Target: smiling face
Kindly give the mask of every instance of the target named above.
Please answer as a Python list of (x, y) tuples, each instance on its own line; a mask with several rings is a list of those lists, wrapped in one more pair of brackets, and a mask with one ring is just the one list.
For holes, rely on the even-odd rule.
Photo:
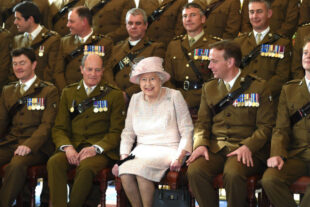
[(161, 81), (158, 75), (154, 72), (148, 72), (150, 73), (145, 73), (140, 75), (139, 78), (140, 87), (147, 99), (151, 100), (155, 100), (159, 95), (161, 87)]
[(191, 7), (192, 8), (185, 8), (182, 13), (182, 15), (183, 25), (187, 32), (190, 33), (198, 34), (202, 31), (203, 27), (203, 25), (205, 22), (205, 16), (201, 14), (199, 9)]
[(229, 64), (230, 64), (228, 60), (225, 60), (224, 55), (224, 50), (220, 50), (213, 48), (210, 52), (210, 62), (208, 67), (212, 70), (215, 79), (216, 78), (226, 80), (227, 77), (229, 73)]
[(36, 61), (32, 62), (31, 61), (28, 57), (24, 55), (20, 55), (20, 56), (13, 57), (12, 60), (13, 70), (16, 77), (23, 82), (23, 83), (28, 81), (29, 80), (34, 77), (35, 73), (35, 68), (37, 63)]
[(31, 22), (33, 17), (29, 17), (26, 21), (25, 19), (22, 15), (21, 13), (16, 11), (14, 15), (15, 16), (14, 23), (16, 26), (19, 32), (30, 32), (31, 28)]
[(83, 68), (81, 65), (81, 72), (83, 76), (83, 79), (85, 83), (88, 87), (92, 87), (97, 85), (101, 80), (103, 72), (102, 60), (99, 55), (93, 54), (89, 54), (86, 59)]
[(271, 18), (272, 14), (272, 10), (267, 8), (267, 5), (263, 2), (251, 2), (249, 5), (249, 17), (252, 27), (255, 31), (260, 32), (264, 31), (269, 25), (269, 19)]
[(67, 27), (69, 28), (71, 34), (73, 35), (77, 35), (81, 36), (82, 32), (83, 33), (85, 22), (86, 21), (85, 18), (81, 18), (76, 11), (77, 10), (73, 10), (69, 12), (68, 17)]

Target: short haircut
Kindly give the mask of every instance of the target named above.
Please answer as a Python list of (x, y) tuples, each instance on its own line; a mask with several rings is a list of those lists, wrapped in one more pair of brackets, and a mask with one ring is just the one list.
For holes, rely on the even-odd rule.
[(13, 12), (17, 12), (21, 13), (22, 17), (26, 20), (27, 20), (32, 16), (34, 20), (35, 23), (38, 24), (40, 23), (41, 15), (40, 11), (38, 7), (35, 3), (28, 1), (24, 1), (14, 6), (13, 11)]
[[(81, 63), (82, 68), (84, 68), (86, 60), (87, 60), (87, 57), (91, 54), (87, 54), (83, 56)], [(103, 60), (102, 56), (97, 55), (100, 57), (101, 61), (101, 68), (103, 68)]]
[(15, 57), (22, 56), (20, 55), (25, 55), (32, 63), (36, 61), (36, 57), (35, 52), (32, 48), (26, 47), (21, 47), (23, 48), (18, 48), (13, 50), (11, 53), (12, 58)]
[(303, 42), (303, 49), (306, 45), (306, 44), (310, 43), (310, 35), (308, 35), (304, 37)]
[(272, 4), (271, 0), (249, 0), (249, 4), (255, 2), (261, 3), (265, 3), (265, 4), (267, 8), (267, 9), (271, 9), (271, 2)]
[(128, 13), (127, 11), (125, 22), (126, 21), (125, 23), (127, 24), (129, 20), (129, 16), (131, 15), (135, 16), (140, 15), (142, 15), (144, 23), (145, 25), (148, 21), (148, 18), (145, 11), (143, 9), (139, 8), (133, 8), (129, 10), (128, 9)]
[(74, 8), (70, 11), (74, 11), (72, 10), (76, 11), (77, 15), (81, 18), (86, 18), (87, 21), (90, 26), (92, 26), (93, 22), (93, 21), (92, 17), (93, 19), (92, 13), (89, 8), (88, 8), (84, 6), (79, 6)]
[(201, 6), (202, 5), (200, 5), (197, 3), (196, 3), (190, 2), (192, 3), (188, 3), (183, 6), (182, 12), (186, 9), (192, 8), (196, 8), (199, 9), (201, 16), (205, 16), (205, 13)]
[(210, 49), (224, 50), (224, 55), (223, 55), (225, 60), (226, 60), (230, 58), (234, 58), (236, 67), (240, 67), (242, 56), (242, 54), (240, 46), (235, 42), (231, 40), (223, 40), (210, 45)]

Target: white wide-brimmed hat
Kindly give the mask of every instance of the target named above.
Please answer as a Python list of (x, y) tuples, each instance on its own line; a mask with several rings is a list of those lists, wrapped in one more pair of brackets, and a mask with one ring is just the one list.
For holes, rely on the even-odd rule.
[(137, 63), (138, 64), (133, 65), (131, 74), (130, 78), (130, 82), (134, 83), (135, 84), (139, 84), (139, 77), (141, 74), (153, 72), (160, 73), (162, 78), (163, 78), (162, 82), (164, 83), (170, 79), (170, 74), (164, 71), (164, 69), (162, 65), (163, 63), (163, 59), (159, 57), (154, 56), (152, 57), (148, 57), (143, 59)]

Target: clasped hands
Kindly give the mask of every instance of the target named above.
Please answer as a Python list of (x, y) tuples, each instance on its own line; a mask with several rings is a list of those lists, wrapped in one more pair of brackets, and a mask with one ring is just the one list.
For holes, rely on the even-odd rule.
[(64, 149), (68, 161), (71, 165), (75, 165), (78, 166), (81, 161), (87, 158), (92, 157), (96, 155), (96, 150), (94, 146), (84, 147), (79, 153), (75, 150), (73, 146), (66, 146)]

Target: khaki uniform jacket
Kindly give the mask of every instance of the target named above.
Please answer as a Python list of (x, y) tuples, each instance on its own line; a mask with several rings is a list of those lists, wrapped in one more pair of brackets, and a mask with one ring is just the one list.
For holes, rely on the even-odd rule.
[[(115, 43), (122, 40), (126, 39), (128, 35), (125, 24), (125, 20), (126, 14), (128, 10), (135, 7), (134, 2), (127, 0), (111, 0), (93, 16), (93, 24), (94, 32), (101, 34), (107, 35), (112, 38)], [(85, 6), (91, 9), (98, 4), (102, 0), (85, 0)]]
[[(271, 31), (278, 34), (283, 36), (284, 37), (291, 38), (295, 32), (297, 28), (298, 20), (299, 9), (298, 4), (299, 6), (299, 0), (274, 0), (271, 7), (272, 11), (272, 16), (270, 20), (270, 23)], [(248, 8), (249, 0), (244, 0), (243, 6), (242, 9), (242, 20), (241, 31), (242, 33), (249, 32), (252, 30), (251, 24), (250, 24)]]
[(11, 36), (9, 31), (4, 29), (0, 29), (0, 56), (1, 60), (0, 69), (0, 91), (2, 91), (3, 86), (7, 84), (9, 79), (9, 74), (11, 66), (11, 58), (10, 53), (12, 45), (12, 36)]
[(303, 151), (309, 148), (310, 144), (309, 139), (310, 134), (309, 130), (310, 126), (309, 115), (298, 122), (293, 126), (291, 125), (290, 118), (292, 115), (306, 104), (310, 102), (310, 95), (306, 83), (304, 78), (300, 80), (295, 80), (291, 81), (284, 85), (282, 89), (278, 107), (278, 112), (277, 117), (276, 126), (273, 131), (271, 149), (271, 156), (282, 156), (285, 158), (290, 158)]
[(176, 88), (176, 82), (183, 82), (187, 80), (195, 82), (199, 81), (194, 71), (189, 64), (182, 49), (183, 46), (186, 49), (187, 53), (198, 69), (202, 76), (204, 81), (207, 81), (213, 77), (212, 71), (208, 68), (209, 62), (208, 60), (194, 59), (194, 49), (208, 49), (210, 44), (214, 43), (222, 39), (215, 37), (204, 34), (192, 47), (189, 46), (188, 35), (181, 36), (170, 42), (167, 49), (165, 60), (165, 70), (171, 75), (170, 82), (173, 85), (169, 87), (171, 87), (180, 90), (187, 103), (189, 107), (198, 107), (200, 103), (201, 89), (195, 90), (185, 90), (182, 88)]
[[(40, 151), (48, 155), (52, 154), (54, 150), (51, 138), (51, 129), (54, 123), (55, 117), (56, 115), (59, 97), (56, 87), (50, 83), (44, 82), (37, 78), (30, 88), (25, 92), (24, 97), (34, 92), (36, 88), (43, 87), (39, 93), (31, 97), (36, 98), (44, 98), (44, 110), (29, 110), (25, 104), (19, 111), (15, 113), (14, 117), (9, 117), (9, 111), (14, 104), (22, 97), (19, 91), (20, 87), (18, 82), (11, 83), (11, 84), (4, 87), (2, 92), (0, 104), (0, 132), (1, 136), (0, 141), (0, 146), (3, 146), (16, 143), (28, 146), (32, 152), (36, 152)], [(9, 120), (12, 119), (11, 125), (9, 125)]]
[(309, 35), (310, 29), (310, 24), (305, 24), (298, 28), (296, 35), (295, 42), (293, 48), (292, 58), (291, 71), (291, 75), (292, 79), (300, 79), (304, 77), (305, 73), (305, 72), (302, 66), (302, 56), (303, 48), (304, 38)]
[[(240, 6), (240, 0), (225, 0), (223, 3), (211, 12), (206, 20), (205, 27), (206, 25), (206, 32), (207, 34), (223, 38), (224, 39), (231, 39), (236, 38), (240, 30), (241, 23)], [(200, 4), (204, 10), (205, 10), (208, 5), (207, 5), (205, 0), (194, 0), (194, 2)], [(220, 0), (214, 0), (210, 3), (214, 3)]]
[[(183, 34), (185, 32), (182, 21), (182, 12), (183, 6), (188, 2), (185, 0), (175, 0), (175, 2), (167, 8), (157, 20), (153, 21), (153, 23), (152, 24), (148, 26), (147, 35), (152, 41), (161, 42), (168, 44), (175, 36)], [(159, 6), (158, 0), (154, 0), (149, 2), (149, 0), (143, 0), (140, 3), (141, 7), (144, 4), (148, 4), (152, 5), (156, 5), (157, 6), (153, 6), (153, 10), (146, 14), (149, 16), (151, 15), (153, 11), (157, 10), (161, 6), (165, 5), (173, 1), (174, 0), (163, 0), (162, 4), (160, 5)], [(147, 1), (147, 3), (143, 2)]]
[[(270, 90), (274, 98), (279, 97), (282, 86), (285, 82), (289, 80), (289, 75), (290, 71), (289, 67), (291, 62), (291, 45), (290, 40), (282, 38), (279, 39), (271, 45), (276, 45), (285, 46), (284, 57), (283, 59), (274, 57), (267, 57), (259, 55), (254, 59), (243, 69), (244, 73), (253, 73), (267, 81), (267, 86)], [(257, 46), (254, 35), (251, 31), (249, 34), (245, 34), (235, 39), (235, 41), (240, 45), (242, 52), (243, 57), (247, 55)], [(262, 45), (272, 39), (274, 34), (273, 35), (270, 31), (264, 38), (261, 43)]]
[[(65, 58), (79, 47), (79, 46), (83, 45), (79, 42), (78, 38), (74, 35), (68, 35), (61, 38), (58, 57), (57, 59), (57, 63), (55, 64), (54, 75), (55, 82), (57, 87), (60, 91), (67, 85), (77, 82), (82, 79), (82, 75), (80, 70), (81, 62), (84, 54), (83, 52), (67, 63), (65, 60)], [(91, 45), (93, 40), (99, 38), (99, 41), (94, 45), (104, 46), (104, 52), (105, 54), (103, 58), (103, 63), (105, 67), (106, 62), (110, 56), (113, 44), (112, 40), (108, 37), (94, 33), (83, 44), (87, 44)]]
[(123, 41), (119, 43), (113, 47), (112, 54), (110, 58), (105, 71), (104, 72), (104, 78), (110, 83), (119, 87), (121, 90), (126, 92), (130, 96), (135, 93), (140, 91), (140, 86), (136, 85), (129, 82), (129, 77), (132, 69), (130, 64), (126, 66), (121, 70), (114, 75), (113, 69), (119, 64), (120, 60), (121, 61), (130, 54), (136, 55), (136, 58), (143, 57), (143, 58), (152, 56), (156, 56), (164, 58), (165, 54), (165, 48), (164, 43), (152, 42), (145, 36), (138, 44), (130, 49), (128, 39)]
[[(52, 137), (57, 149), (63, 145), (72, 145), (76, 149), (81, 144), (99, 145), (110, 158), (115, 159), (119, 159), (119, 153), (120, 135), (124, 126), (125, 114), (125, 107), (123, 95), (121, 91), (108, 85), (103, 81), (101, 81), (90, 95), (89, 98), (86, 94), (83, 81), (67, 86), (62, 93), (59, 109), (56, 119), (54, 128), (52, 130)], [(100, 94), (108, 86), (111, 90), (107, 95), (100, 100), (107, 100), (107, 111), (95, 113), (93, 105), (83, 113), (78, 115), (72, 120), (70, 117), (70, 110), (74, 99), (77, 105), (80, 104), (83, 100), (100, 95)]]
[[(43, 26), (48, 26), (48, 25), (49, 5), (48, 0), (32, 0), (33, 4), (34, 2), (38, 7), (40, 11), (41, 15), (41, 24), (45, 25)], [(1, 27), (5, 22), (5, 28), (9, 30), (13, 36), (18, 34), (18, 31), (15, 25), (14, 24), (14, 13), (4, 22), (3, 21), (1, 15), (0, 16), (0, 23)], [(9, 9), (13, 8), (16, 5), (25, 0), (1, 0), (0, 3), (0, 15), (1, 14)]]
[[(35, 73), (40, 79), (51, 82), (54, 82), (53, 77), (53, 72), (54, 66), (57, 61), (57, 56), (59, 49), (60, 40), (60, 36), (56, 32), (49, 30), (44, 27), (41, 31), (32, 42), (30, 46), (30, 44), (26, 36), (23, 34), (16, 35), (14, 38), (13, 45), (13, 49), (19, 48), (22, 47), (31, 47), (39, 43), (44, 39), (45, 39), (47, 35), (51, 34), (51, 36), (38, 47), (35, 50), (37, 62), (38, 62), (37, 65)], [(13, 80), (16, 80), (15, 76)]]
[(299, 15), (299, 20), (298, 24), (301, 25), (307, 23), (309, 23), (310, 21), (310, 0), (302, 0), (302, 2), (300, 6)]
[[(271, 102), (269, 98), (270, 94), (269, 90), (266, 86), (265, 81), (252, 76), (254, 79), (248, 89), (243, 94), (257, 93), (259, 96), (259, 107), (236, 107), (232, 105), (228, 106), (216, 115), (212, 114), (212, 107), (225, 97), (228, 93), (224, 83), (222, 80), (215, 79), (205, 83), (203, 87), (200, 108), (198, 114), (198, 119), (195, 127), (194, 136), (194, 149), (200, 146), (207, 146), (211, 152), (216, 153), (226, 146), (230, 151), (234, 151), (241, 145), (245, 145), (249, 148), (253, 155), (265, 161), (269, 155), (269, 147), (272, 129), (275, 119), (273, 102)], [(234, 85), (230, 90), (233, 91), (239, 88), (244, 74), (241, 74), (237, 79)]]
[[(70, 33), (69, 28), (66, 26), (68, 21), (68, 11), (63, 13), (62, 17), (54, 24), (53, 23), (53, 19), (56, 14), (64, 8), (64, 6), (73, 1), (74, 0), (70, 0), (65, 3), (64, 2), (63, 0), (58, 0), (50, 3), (49, 9), (48, 24), (48, 28), (50, 28), (58, 33), (62, 36), (64, 36)], [(79, 0), (74, 6), (69, 9), (71, 9), (77, 6), (85, 5), (84, 4), (84, 0)]]

